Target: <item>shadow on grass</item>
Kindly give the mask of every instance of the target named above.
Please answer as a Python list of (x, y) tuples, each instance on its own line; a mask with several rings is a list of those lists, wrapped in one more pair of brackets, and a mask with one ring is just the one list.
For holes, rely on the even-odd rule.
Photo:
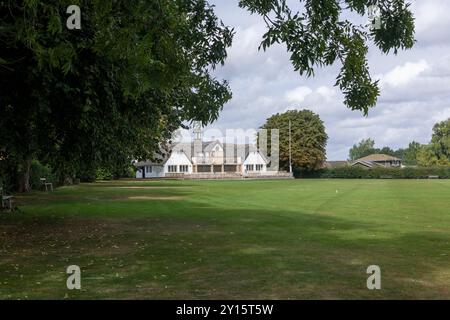
[[(165, 203), (158, 203), (160, 207), (144, 214), (128, 216), (126, 207), (121, 208), (113, 217), (89, 215), (89, 211), (80, 216), (39, 214), (0, 217), (0, 275), (0, 298), (123, 298), (156, 299), (199, 298), (208, 299), (292, 299), (413, 298), (450, 298), (449, 253), (450, 234), (442, 231), (414, 231), (394, 232), (401, 229), (391, 225), (357, 222), (338, 217), (307, 213), (300, 211), (236, 209), (226, 209), (203, 204), (193, 200), (186, 200), (181, 203), (172, 203), (168, 209)], [(65, 268), (71, 264), (79, 264), (83, 273), (83, 289), (79, 292), (68, 291), (65, 286), (66, 277)], [(366, 268), (373, 264), (380, 265), (382, 272), (382, 291), (369, 291), (366, 287)], [(150, 206), (153, 202), (141, 203)]]

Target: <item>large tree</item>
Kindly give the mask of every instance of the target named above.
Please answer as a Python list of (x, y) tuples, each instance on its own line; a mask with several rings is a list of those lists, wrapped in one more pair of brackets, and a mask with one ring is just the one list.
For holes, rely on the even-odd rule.
[[(33, 158), (50, 161), (62, 175), (72, 176), (95, 171), (96, 166), (128, 161), (132, 158), (151, 158), (160, 141), (168, 138), (174, 129), (193, 119), (207, 123), (216, 119), (221, 108), (231, 97), (228, 84), (215, 79), (211, 72), (217, 64), (224, 63), (227, 47), (231, 45), (232, 31), (219, 22), (208, 2), (187, 0), (141, 1), (110, 0), (52, 1), (29, 0), (25, 1), (1, 1), (0, 6), (1, 19), (0, 90), (0, 148), (10, 164), (18, 164), (8, 170), (16, 170), (21, 178), (21, 190), (29, 190), (29, 168)], [(65, 27), (67, 6), (78, 3), (82, 11), (82, 30), (69, 30)]]
[(269, 130), (274, 129), (279, 129), (279, 159), (280, 169), (289, 170), (289, 122), (291, 122), (291, 139), (292, 161), (292, 167), (299, 169), (314, 170), (320, 168), (326, 159), (326, 146), (328, 137), (323, 122), (318, 115), (308, 110), (291, 110), (284, 113), (272, 115), (261, 128)]

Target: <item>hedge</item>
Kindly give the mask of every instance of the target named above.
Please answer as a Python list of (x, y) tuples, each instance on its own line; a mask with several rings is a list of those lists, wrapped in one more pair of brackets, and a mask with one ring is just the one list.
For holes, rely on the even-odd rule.
[(331, 169), (323, 169), (315, 171), (309, 171), (295, 170), (294, 173), (297, 178), (327, 178), (350, 179), (427, 179), (431, 176), (437, 176), (441, 179), (450, 179), (450, 167), (418, 167), (396, 168), (384, 168), (382, 167), (369, 169), (347, 166), (349, 167), (343, 167)]

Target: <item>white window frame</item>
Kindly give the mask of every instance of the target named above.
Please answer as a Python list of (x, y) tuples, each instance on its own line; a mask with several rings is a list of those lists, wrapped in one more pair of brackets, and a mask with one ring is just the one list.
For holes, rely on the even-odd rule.
[(179, 166), (175, 165), (168, 165), (168, 172), (171, 173), (176, 173), (178, 172), (177, 167)]
[(187, 165), (180, 165), (179, 168), (179, 172), (182, 173), (188, 173), (189, 171), (189, 166)]

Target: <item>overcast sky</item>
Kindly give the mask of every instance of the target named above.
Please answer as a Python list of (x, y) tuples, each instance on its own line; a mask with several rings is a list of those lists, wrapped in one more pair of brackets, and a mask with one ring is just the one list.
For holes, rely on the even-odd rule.
[[(363, 138), (372, 137), (379, 147), (387, 145), (393, 148), (403, 147), (413, 140), (423, 143), (429, 143), (433, 123), (450, 118), (450, 0), (430, 0), (412, 1), (412, 8), (416, 21), (416, 38), (418, 42), (412, 50), (399, 52), (398, 56), (381, 54), (374, 46), (370, 51), (369, 62), (372, 76), (377, 79), (381, 79), (381, 95), (376, 106), (366, 119), (360, 112), (347, 110), (339, 90), (333, 86), (339, 70), (339, 65), (323, 69), (318, 69), (315, 78), (302, 77), (294, 71), (285, 48), (281, 45), (259, 53), (258, 47), (265, 31), (264, 23), (259, 16), (253, 15), (238, 7), (238, 0), (210, 0), (216, 7), (216, 13), (226, 25), (234, 27), (236, 31), (233, 45), (228, 51), (228, 58), (225, 65), (216, 72), (218, 78), (228, 79), (233, 93), (233, 98), (224, 108), (218, 121), (212, 124), (209, 128), (228, 129), (257, 129), (272, 114), (292, 109), (309, 109), (317, 113), (325, 123), (329, 139), (327, 149), (328, 160), (341, 160), (347, 158), (349, 148)], [(299, 0), (292, 0), (293, 3), (297, 4)]]

